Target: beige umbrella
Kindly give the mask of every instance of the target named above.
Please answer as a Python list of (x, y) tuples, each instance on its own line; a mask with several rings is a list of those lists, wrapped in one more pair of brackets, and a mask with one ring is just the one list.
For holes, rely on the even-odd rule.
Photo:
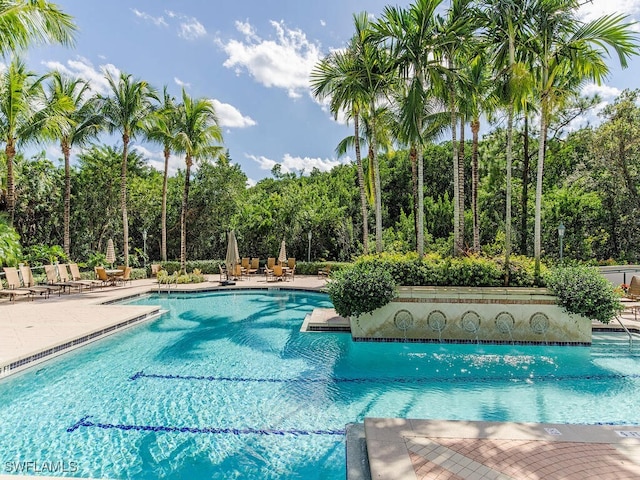
[(287, 259), (286, 248), (285, 240), (283, 238), (281, 245), (280, 251), (279, 253), (278, 260), (281, 265), (283, 265), (287, 263)]
[(108, 240), (106, 255), (106, 262), (112, 265), (113, 265), (116, 259), (114, 245), (112, 238)]
[(227, 277), (235, 271), (235, 266), (240, 263), (236, 235), (235, 237), (235, 233), (232, 229), (228, 235), (228, 244), (226, 257), (225, 261), (227, 272)]

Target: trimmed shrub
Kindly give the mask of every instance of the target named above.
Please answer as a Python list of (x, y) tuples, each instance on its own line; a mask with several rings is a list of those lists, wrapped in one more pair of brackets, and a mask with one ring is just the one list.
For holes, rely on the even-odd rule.
[(594, 319), (607, 324), (624, 310), (614, 286), (602, 276), (597, 268), (584, 266), (572, 266), (570, 267), (562, 267), (551, 270), (548, 274), (546, 280), (548, 287), (552, 293), (558, 297), (560, 305), (568, 312), (581, 315), (590, 319)]
[(374, 266), (364, 263), (359, 263), (350, 268), (341, 270), (332, 274), (332, 278), (327, 285), (327, 289), (337, 313), (343, 317), (356, 316), (365, 313), (369, 313), (387, 304), (396, 296), (395, 289), (395, 283), (389, 271), (380, 266)]

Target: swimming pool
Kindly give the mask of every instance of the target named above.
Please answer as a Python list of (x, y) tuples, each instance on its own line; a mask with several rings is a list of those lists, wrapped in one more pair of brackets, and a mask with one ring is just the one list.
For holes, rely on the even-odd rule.
[(226, 293), (151, 295), (130, 303), (160, 305), (170, 312), (161, 318), (120, 333), (0, 382), (0, 473), (32, 473), (39, 468), (45, 474), (105, 478), (267, 478), (282, 479), (345, 478), (345, 424), (363, 421), (365, 416), (531, 422), (640, 424), (640, 411), (635, 400), (640, 382), (640, 356), (624, 346), (595, 342), (592, 348), (351, 342), (348, 333), (299, 333), (303, 317), (314, 308), (330, 306), (328, 298), (321, 294), (280, 290)]

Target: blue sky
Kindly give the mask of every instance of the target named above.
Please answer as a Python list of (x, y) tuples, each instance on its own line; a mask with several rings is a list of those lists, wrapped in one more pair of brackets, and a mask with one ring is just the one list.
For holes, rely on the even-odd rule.
[[(42, 73), (53, 68), (90, 80), (95, 90), (106, 93), (103, 71), (124, 71), (149, 82), (160, 90), (165, 84), (177, 98), (183, 86), (192, 97), (208, 97), (214, 101), (232, 161), (239, 164), (252, 183), (270, 175), (271, 168), (277, 163), (282, 165), (282, 171), (308, 172), (314, 167), (326, 170), (339, 163), (351, 161), (349, 157), (337, 159), (334, 152), (336, 144), (351, 132), (351, 127), (335, 122), (323, 106), (310, 95), (307, 76), (316, 62), (333, 49), (344, 47), (353, 32), (352, 14), (365, 10), (376, 17), (389, 2), (378, 0), (325, 0), (319, 3), (300, 0), (241, 0), (231, 1), (191, 0), (179, 2), (164, 0), (125, 1), (121, 0), (56, 0), (59, 6), (74, 17), (79, 29), (74, 48), (50, 47), (33, 48), (25, 55), (29, 68)], [(640, 58), (635, 58), (627, 71), (614, 67), (605, 86), (586, 86), (586, 92), (601, 94), (605, 103), (610, 101), (625, 88), (636, 88), (640, 75)], [(581, 8), (585, 19), (605, 13), (626, 13), (634, 19), (640, 17), (640, 0), (594, 0)], [(161, 147), (138, 140), (134, 144), (158, 169), (162, 169)], [(51, 159), (60, 158), (59, 148), (52, 144), (47, 151)], [(171, 167), (172, 173), (183, 165), (183, 158), (173, 157)], [(410, 5), (409, 1), (390, 2), (394, 5)], [(104, 142), (114, 143), (118, 141), (105, 137)]]

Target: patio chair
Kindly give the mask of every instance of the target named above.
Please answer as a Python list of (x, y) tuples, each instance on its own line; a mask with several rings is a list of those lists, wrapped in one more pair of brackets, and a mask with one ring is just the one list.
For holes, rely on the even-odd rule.
[(320, 279), (325, 278), (325, 279), (329, 277), (330, 273), (330, 265), (326, 265), (326, 266), (319, 270), (318, 273), (318, 278)]
[(234, 268), (233, 275), (234, 279), (237, 280), (242, 280), (243, 276), (244, 276), (246, 271), (242, 265), (240, 264), (236, 264)]
[(41, 296), (46, 289), (47, 293), (45, 297), (49, 296), (51, 292), (56, 292), (57, 290), (59, 296), (62, 289), (61, 287), (52, 285), (44, 284), (37, 284), (34, 278), (33, 272), (30, 266), (22, 265), (20, 267), (20, 272), (22, 279), (23, 286), (30, 289), (34, 291), (36, 289), (40, 292)]
[(295, 265), (294, 263), (293, 267), (289, 267), (285, 272), (285, 280), (289, 279), (290, 278), (292, 282), (295, 278)]
[(7, 281), (10, 291), (12, 289), (23, 288), (28, 290), (35, 294), (38, 293), (45, 296), (47, 299), (51, 291), (46, 287), (29, 287), (19, 280), (20, 278), (18, 273), (18, 269), (14, 267), (4, 267), (5, 277)]
[(252, 258), (251, 260), (250, 267), (246, 270), (249, 275), (253, 274), (257, 274), (259, 270), (259, 258)]
[[(71, 292), (71, 288), (76, 288), (80, 289), (82, 287), (67, 280), (69, 279), (64, 280), (62, 276), (58, 280), (58, 274), (56, 270), (56, 266), (51, 264), (44, 266), (48, 284), (54, 286), (61, 287), (63, 292), (66, 291)], [(66, 278), (66, 267), (63, 274)], [(62, 268), (60, 271), (62, 272)]]
[(131, 278), (132, 267), (129, 266), (124, 268), (124, 272), (122, 276), (118, 277), (118, 281), (123, 285), (125, 285), (128, 281), (131, 286), (132, 279)]
[(245, 271), (247, 273), (250, 267), (250, 258), (248, 257), (243, 257), (241, 261), (241, 265)]
[(14, 302), (17, 296), (22, 296), (31, 297), (32, 300), (35, 293), (27, 289), (23, 288), (5, 289), (1, 280), (0, 282), (0, 295), (9, 296), (10, 302)]
[(274, 265), (273, 272), (273, 276), (274, 276), (276, 280), (283, 280), (285, 279), (283, 267), (280, 265)]
[(269, 270), (273, 270), (274, 264), (275, 266), (276, 261), (275, 257), (268, 257), (266, 266)]
[(115, 284), (115, 276), (109, 276), (106, 271), (107, 270), (103, 267), (95, 267), (95, 272), (98, 279), (98, 280), (102, 282), (103, 286), (106, 285), (114, 286)]
[(157, 276), (160, 270), (162, 270), (162, 265), (160, 264), (151, 264), (151, 276), (152, 278), (156, 277), (157, 279)]

